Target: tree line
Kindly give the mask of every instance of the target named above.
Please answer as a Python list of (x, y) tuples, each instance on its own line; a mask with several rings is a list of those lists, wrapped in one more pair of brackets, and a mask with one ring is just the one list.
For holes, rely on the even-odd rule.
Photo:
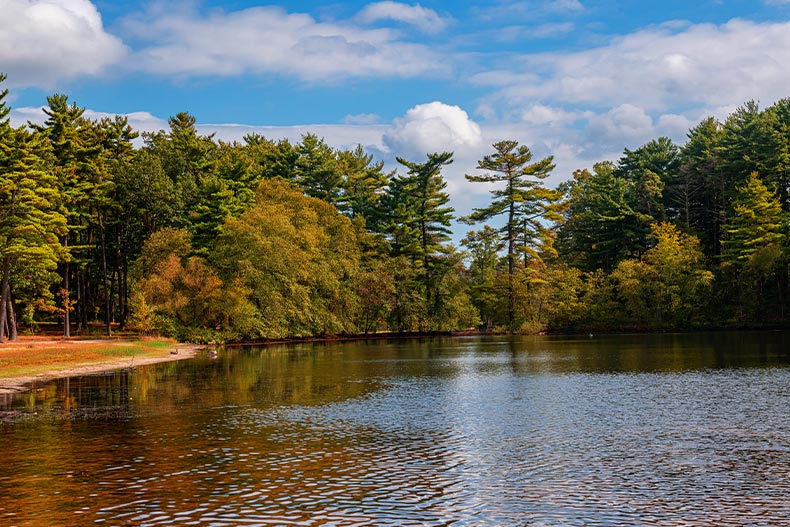
[[(5, 91), (0, 92), (0, 251), (2, 262), (0, 341), (33, 330), (43, 320), (62, 322), (65, 334), (126, 329), (195, 341), (218, 341), (394, 331), (445, 331), (474, 328), (507, 332), (633, 330), (784, 324), (788, 290), (787, 212), (790, 207), (790, 100), (785, 99), (762, 111), (752, 101), (721, 122), (707, 118), (688, 133), (688, 143), (679, 146), (663, 136), (623, 155), (617, 162), (603, 161), (552, 190), (543, 183), (554, 168), (552, 157), (536, 160), (528, 147), (509, 140), (496, 143), (467, 180), (492, 186), (490, 203), (459, 219), (450, 203), (442, 170), (454, 160), (451, 152), (429, 153), (418, 161), (398, 157), (399, 170), (389, 172), (361, 148), (335, 149), (311, 133), (296, 143), (250, 134), (241, 142), (226, 142), (197, 133), (194, 116), (181, 112), (169, 119), (169, 130), (138, 134), (122, 116), (93, 120), (61, 93), (48, 97), (44, 124), (11, 127)], [(455, 220), (473, 225), (458, 248), (449, 242)]]

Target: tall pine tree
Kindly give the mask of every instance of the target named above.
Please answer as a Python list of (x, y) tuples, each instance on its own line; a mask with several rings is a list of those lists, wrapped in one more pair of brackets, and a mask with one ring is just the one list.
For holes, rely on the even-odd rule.
[(507, 244), (508, 272), (508, 322), (510, 329), (514, 331), (515, 290), (515, 279), (519, 237), (523, 238), (521, 250), (527, 250), (529, 243), (540, 237), (541, 227), (540, 219), (559, 219), (557, 204), (561, 197), (561, 193), (546, 188), (542, 183), (554, 167), (553, 156), (548, 157), (536, 162), (532, 162), (533, 154), (526, 145), (519, 146), (518, 141), (508, 140), (493, 144), (494, 153), (485, 156), (478, 163), (477, 169), (484, 171), (484, 175), (466, 175), (466, 179), (471, 182), (494, 183), (505, 183), (504, 188), (497, 188), (490, 191), (493, 199), (490, 205), (484, 208), (475, 209), (472, 214), (465, 219), (471, 223), (483, 222), (499, 216), (506, 216), (506, 221), (500, 231)]

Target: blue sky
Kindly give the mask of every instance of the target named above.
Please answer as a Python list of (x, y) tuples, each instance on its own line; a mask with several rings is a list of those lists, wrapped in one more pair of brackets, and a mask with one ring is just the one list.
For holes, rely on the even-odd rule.
[(136, 127), (150, 131), (165, 127), (167, 117), (183, 110), (195, 115), (203, 131), (231, 141), (256, 130), (270, 137), (298, 139), (305, 131), (315, 131), (336, 147), (347, 147), (359, 143), (390, 164), (396, 154), (418, 160), (428, 151), (452, 150), (457, 161), (446, 173), (457, 210), (464, 213), (483, 200), (486, 189), (466, 185), (463, 179), (496, 140), (514, 138), (530, 146), (537, 156), (554, 155), (558, 163), (551, 183), (568, 179), (574, 169), (586, 167), (664, 134), (683, 143), (687, 129), (709, 114), (722, 119), (745, 100), (756, 99), (764, 106), (790, 95), (790, 0), (696, 1), (495, 0), (491, 2), (326, 2), (178, 1), (0, 0), (0, 71), (7, 72), (15, 124), (38, 120), (47, 94), (65, 92), (91, 115), (126, 113)]

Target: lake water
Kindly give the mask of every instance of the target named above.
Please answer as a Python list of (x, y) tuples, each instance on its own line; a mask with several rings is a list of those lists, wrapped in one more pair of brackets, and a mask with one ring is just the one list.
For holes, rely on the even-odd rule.
[(456, 338), (298, 345), (224, 349), (214, 361), (210, 357), (41, 384), (28, 393), (0, 400), (0, 526), (318, 525), (541, 526), (790, 526), (790, 332), (586, 337)]

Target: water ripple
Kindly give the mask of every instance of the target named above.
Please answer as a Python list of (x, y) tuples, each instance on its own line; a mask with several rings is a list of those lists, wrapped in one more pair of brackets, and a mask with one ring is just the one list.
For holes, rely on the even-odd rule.
[[(78, 442), (58, 423), (43, 432), (62, 435), (61, 450), (49, 451), (46, 463), (15, 463), (13, 478), (0, 484), (8, 499), (0, 502), (0, 524), (8, 525), (229, 526), (301, 525), (306, 526), (630, 526), (759, 527), (790, 525), (790, 368), (727, 369), (677, 372), (545, 373), (519, 370), (497, 355), (435, 360), (431, 375), (413, 375), (409, 364), (376, 379), (376, 389), (319, 404), (218, 404), (190, 407), (188, 421), (165, 414), (109, 421), (120, 429), (111, 434), (105, 423), (87, 420), (73, 423), (75, 432), (98, 440)], [(12, 509), (13, 500), (26, 508)]]

